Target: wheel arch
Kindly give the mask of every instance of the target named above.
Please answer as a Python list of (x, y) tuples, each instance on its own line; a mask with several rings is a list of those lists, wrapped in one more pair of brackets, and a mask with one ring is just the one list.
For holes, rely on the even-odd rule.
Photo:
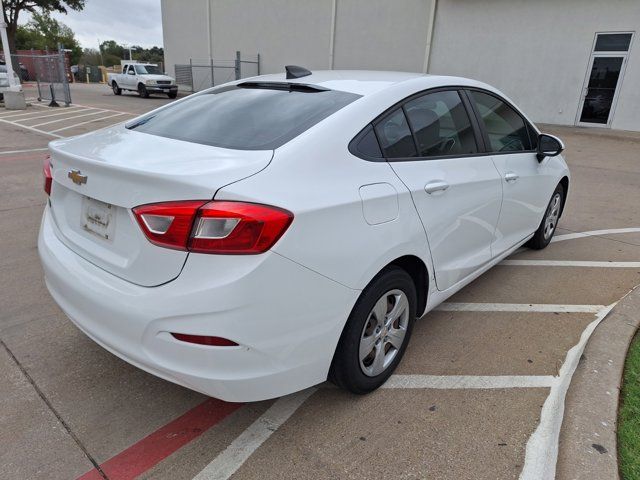
[(560, 215), (561, 217), (568, 197), (569, 187), (569, 180), (568, 176), (564, 176), (560, 181), (559, 184), (563, 186), (564, 194), (563, 202), (561, 208)]
[(410, 275), (416, 288), (417, 299), (416, 312), (418, 318), (423, 315), (426, 308), (429, 285), (429, 272), (427, 267), (423, 260), (414, 255), (405, 255), (395, 259), (386, 265), (381, 271), (389, 267), (394, 266), (400, 267)]

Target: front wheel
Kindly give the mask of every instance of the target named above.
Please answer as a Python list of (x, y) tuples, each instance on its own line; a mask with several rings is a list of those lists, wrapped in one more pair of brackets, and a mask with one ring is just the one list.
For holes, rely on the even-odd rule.
[(544, 249), (551, 241), (557, 227), (557, 224), (559, 220), (564, 200), (564, 189), (562, 184), (558, 184), (553, 194), (546, 210), (543, 218), (537, 230), (534, 235), (527, 244), (528, 247), (537, 250)]
[(116, 95), (121, 95), (122, 91), (122, 89), (118, 87), (117, 83), (114, 81), (113, 83), (112, 81), (112, 85), (113, 93)]
[(167, 94), (168, 98), (173, 99), (177, 98), (177, 91), (173, 91), (175, 92), (168, 92)]
[(406, 271), (398, 267), (392, 267), (382, 271), (365, 289), (353, 308), (340, 339), (330, 368), (329, 379), (338, 386), (357, 394), (365, 394), (378, 388), (390, 377), (403, 356), (410, 338), (416, 314), (417, 297), (414, 282)]
[(138, 92), (141, 98), (149, 98), (149, 93), (145, 86), (142, 84), (141, 83), (138, 87)]

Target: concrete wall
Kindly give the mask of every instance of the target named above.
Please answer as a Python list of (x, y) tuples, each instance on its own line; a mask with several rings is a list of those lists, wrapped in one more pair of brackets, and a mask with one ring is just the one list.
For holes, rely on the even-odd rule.
[[(573, 125), (577, 114), (583, 85), (596, 32), (640, 30), (640, 3), (636, 0), (483, 0), (439, 0), (437, 6), (436, 19), (429, 68), (430, 73), (459, 75), (471, 77), (490, 83), (505, 92), (537, 122)], [(636, 38), (632, 46), (611, 128), (640, 131), (640, 39)]]
[(261, 73), (281, 72), (285, 64), (299, 64), (311, 69), (366, 69), (422, 71), (424, 67), (426, 41), (432, 0), (245, 0), (244, 0), (161, 0), (166, 63), (170, 71), (175, 63), (188, 63), (190, 58), (207, 59), (210, 51), (216, 60), (233, 60), (237, 50), (248, 56), (261, 53)]
[[(366, 69), (424, 71), (432, 0), (161, 0), (167, 70), (172, 72), (174, 63), (188, 63), (190, 58), (199, 59), (233, 60), (237, 49), (249, 56), (261, 53), (261, 73), (281, 72), (285, 64), (297, 64), (313, 69)], [(437, 0), (435, 21), (428, 73), (459, 75), (483, 80), (501, 89), (517, 103), (537, 122), (574, 125), (578, 110), (582, 89), (596, 32), (640, 30), (640, 0)], [(635, 37), (613, 118), (612, 128), (640, 131), (640, 39)]]
[(423, 71), (424, 65), (431, 0), (337, 0), (335, 38), (334, 69), (364, 69), (410, 71), (419, 72)]
[(162, 21), (166, 71), (172, 75), (175, 75), (174, 64), (189, 63), (189, 58), (198, 58), (205, 59), (210, 57), (209, 44), (207, 34), (209, 26), (207, 11), (207, 0), (161, 0)]
[(211, 6), (213, 37), (213, 54), (216, 59), (234, 58), (237, 50), (252, 56), (259, 52), (261, 56), (261, 73), (270, 73), (283, 71), (284, 64), (297, 64), (312, 69), (328, 69), (330, 56), (330, 28), (332, 13), (332, 0), (211, 0)]

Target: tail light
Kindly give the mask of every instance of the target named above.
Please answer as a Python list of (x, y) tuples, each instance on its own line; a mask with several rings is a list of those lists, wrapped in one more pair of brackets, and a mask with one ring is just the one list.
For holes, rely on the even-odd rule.
[(291, 212), (272, 206), (250, 203), (227, 201), (197, 201), (181, 201), (144, 205), (134, 208), (133, 212), (146, 237), (153, 243), (163, 247), (200, 253), (219, 254), (258, 254), (269, 250), (288, 228), (294, 218)]
[(51, 195), (52, 179), (51, 166), (50, 161), (50, 157), (48, 154), (45, 158), (43, 166), (44, 188), (45, 193), (49, 196)]

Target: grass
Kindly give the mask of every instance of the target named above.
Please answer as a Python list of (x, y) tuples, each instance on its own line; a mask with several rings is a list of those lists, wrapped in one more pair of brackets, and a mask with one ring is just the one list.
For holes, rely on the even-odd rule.
[(620, 473), (623, 480), (640, 480), (640, 334), (637, 334), (631, 344), (628, 353), (625, 365), (618, 417), (618, 448)]

